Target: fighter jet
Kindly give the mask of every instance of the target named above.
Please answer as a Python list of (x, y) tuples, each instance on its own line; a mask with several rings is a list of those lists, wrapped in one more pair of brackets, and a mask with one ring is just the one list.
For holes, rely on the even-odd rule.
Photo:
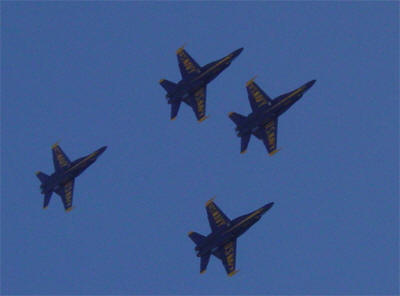
[(71, 162), (58, 144), (53, 144), (52, 149), (53, 161), (55, 172), (50, 176), (42, 172), (35, 172), (41, 183), (41, 193), (44, 194), (44, 201), (43, 208), (46, 209), (49, 203), (53, 192), (57, 193), (61, 198), (66, 212), (73, 210), (72, 203), (74, 182), (76, 177), (78, 176), (92, 164), (96, 161), (99, 156), (108, 148), (105, 146), (88, 155)]
[(288, 93), (281, 95), (274, 99), (272, 99), (255, 83), (253, 77), (246, 85), (248, 96), (252, 111), (247, 117), (233, 112), (229, 113), (229, 117), (236, 125), (237, 136), (241, 138), (241, 153), (245, 153), (248, 146), (249, 141), (252, 134), (262, 140), (269, 154), (269, 155), (273, 155), (281, 149), (277, 149), (277, 133), (278, 117), (290, 108), (295, 102), (299, 100), (308, 89), (312, 87), (316, 80), (312, 80), (300, 87)]
[(211, 199), (206, 204), (206, 209), (210, 226), (212, 231), (207, 237), (195, 232), (189, 232), (189, 236), (196, 245), (195, 250), (197, 252), (197, 256), (201, 258), (200, 267), (200, 273), (205, 273), (211, 254), (212, 254), (221, 260), (229, 277), (233, 275), (238, 271), (235, 269), (236, 261), (236, 242), (237, 238), (249, 229), (254, 224), (273, 206), (273, 202), (269, 203), (262, 207), (250, 213), (231, 220), (223, 213)]
[(225, 57), (216, 61), (210, 63), (202, 67), (181, 47), (177, 51), (178, 62), (182, 78), (182, 80), (177, 83), (162, 79), (159, 82), (163, 88), (167, 91), (166, 99), (171, 106), (171, 112), (170, 116), (171, 120), (175, 119), (178, 113), (182, 101), (184, 102), (192, 108), (199, 122), (201, 122), (207, 118), (205, 115), (206, 111), (206, 85), (217, 77), (222, 71), (226, 69), (237, 56), (242, 52), (243, 48), (241, 48), (231, 53)]

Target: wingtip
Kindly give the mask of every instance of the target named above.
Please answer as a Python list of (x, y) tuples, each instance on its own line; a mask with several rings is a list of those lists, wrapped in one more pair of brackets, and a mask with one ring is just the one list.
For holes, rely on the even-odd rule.
[(183, 51), (185, 46), (186, 46), (186, 43), (184, 43), (181, 47), (176, 50), (177, 55), (178, 54)]
[(53, 149), (58, 146), (59, 146), (59, 141), (58, 141), (52, 145), (51, 148)]
[(282, 149), (283, 148), (278, 148), (280, 149), (277, 149), (269, 153), (269, 156), (273, 156), (274, 155)]
[(213, 202), (215, 198), (215, 196), (211, 198), (211, 199), (206, 202), (206, 206), (207, 206)]
[(231, 277), (236, 274), (239, 270), (235, 270), (231, 272), (227, 275), (230, 277)]
[(202, 122), (208, 118), (210, 117), (208, 116), (204, 116), (199, 119), (198, 120), (199, 123)]
[(253, 84), (253, 82), (257, 76), (255, 76), (251, 78), (246, 84), (246, 86), (249, 86), (252, 82)]

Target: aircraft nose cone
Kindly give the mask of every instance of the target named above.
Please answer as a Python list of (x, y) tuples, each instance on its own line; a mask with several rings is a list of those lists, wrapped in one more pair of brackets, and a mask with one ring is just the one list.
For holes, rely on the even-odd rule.
[(274, 204), (274, 202), (270, 202), (272, 203), (269, 203), (262, 207), (263, 211), (263, 214), (267, 212)]
[(240, 48), (236, 50), (232, 53), (234, 58), (235, 58), (242, 52), (244, 48)]
[(103, 153), (107, 148), (107, 146), (105, 146), (101, 147), (99, 150), (98, 148), (98, 153), (99, 155)]
[(314, 84), (315, 84), (316, 80), (313, 80), (309, 81), (306, 85), (307, 89), (311, 88)]

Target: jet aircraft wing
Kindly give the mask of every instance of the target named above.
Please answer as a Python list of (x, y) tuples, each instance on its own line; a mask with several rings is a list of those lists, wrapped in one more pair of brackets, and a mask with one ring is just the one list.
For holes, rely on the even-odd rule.
[(272, 101), (270, 97), (254, 82), (254, 77), (253, 79), (247, 82), (246, 85), (249, 100), (252, 110), (255, 111), (261, 107), (265, 105), (270, 106)]
[(195, 74), (199, 74), (201, 72), (201, 68), (197, 63), (183, 48), (179, 48), (176, 53), (177, 53), (177, 57), (180, 70), (181, 74), (184, 79), (189, 77)]
[(61, 148), (58, 144), (55, 144), (52, 146), (53, 162), (55, 170), (55, 171), (59, 171), (67, 168), (70, 166), (71, 162), (64, 152), (63, 152)]
[(255, 136), (262, 140), (264, 144), (268, 151), (269, 155), (272, 155), (279, 151), (276, 147), (277, 145), (277, 118), (270, 121), (265, 124), (263, 129), (260, 129), (255, 132)]
[(199, 122), (200, 122), (206, 119), (205, 113), (206, 109), (206, 88), (204, 85), (204, 87), (197, 90), (191, 98), (191, 104), (190, 104)]
[(231, 221), (218, 207), (213, 201), (213, 198), (206, 203), (206, 209), (209, 222), (211, 228), (213, 232), (217, 231), (221, 228), (229, 226), (229, 225)]
[(233, 276), (237, 271), (236, 269), (235, 271), (236, 259), (236, 239), (234, 239), (219, 248), (219, 254), (221, 257), (221, 259), (228, 275), (229, 276)]
[(66, 211), (68, 212), (72, 210), (73, 189), (74, 187), (74, 179), (72, 179), (72, 180), (63, 185), (63, 186), (55, 191), (61, 198), (62, 200)]

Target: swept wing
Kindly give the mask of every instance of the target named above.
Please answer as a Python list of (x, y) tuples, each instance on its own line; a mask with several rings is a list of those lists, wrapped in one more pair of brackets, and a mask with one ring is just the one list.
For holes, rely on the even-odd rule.
[(277, 118), (266, 123), (263, 128), (259, 129), (254, 133), (256, 137), (257, 137), (262, 140), (270, 155), (272, 155), (278, 152), (277, 148)]
[(58, 144), (54, 144), (52, 147), (53, 162), (55, 170), (56, 171), (63, 170), (69, 167), (71, 163), (71, 162), (67, 156), (62, 150), (60, 146)]
[(179, 67), (181, 74), (184, 79), (189, 77), (195, 74), (199, 74), (201, 72), (201, 68), (193, 58), (182, 48), (181, 48), (177, 50), (177, 56)]
[(63, 185), (58, 189), (55, 191), (61, 198), (63, 202), (65, 210), (68, 212), (68, 211), (72, 210), (73, 191), (74, 185), (74, 179), (71, 180)]
[(271, 99), (252, 79), (248, 83), (247, 81), (246, 87), (250, 104), (253, 111), (255, 111), (261, 107), (265, 105), (270, 106), (272, 101)]
[(219, 254), (220, 256), (228, 276), (232, 276), (238, 271), (235, 269), (236, 263), (236, 239), (230, 241), (223, 246), (219, 248)]
[(196, 116), (196, 117), (200, 122), (206, 119), (205, 113), (206, 111), (206, 88), (204, 85), (204, 87), (197, 90), (191, 98), (191, 104), (190, 104)]
[(231, 221), (218, 207), (213, 201), (213, 198), (206, 203), (206, 209), (209, 222), (211, 228), (213, 232), (217, 231), (222, 228), (229, 226), (229, 225)]

